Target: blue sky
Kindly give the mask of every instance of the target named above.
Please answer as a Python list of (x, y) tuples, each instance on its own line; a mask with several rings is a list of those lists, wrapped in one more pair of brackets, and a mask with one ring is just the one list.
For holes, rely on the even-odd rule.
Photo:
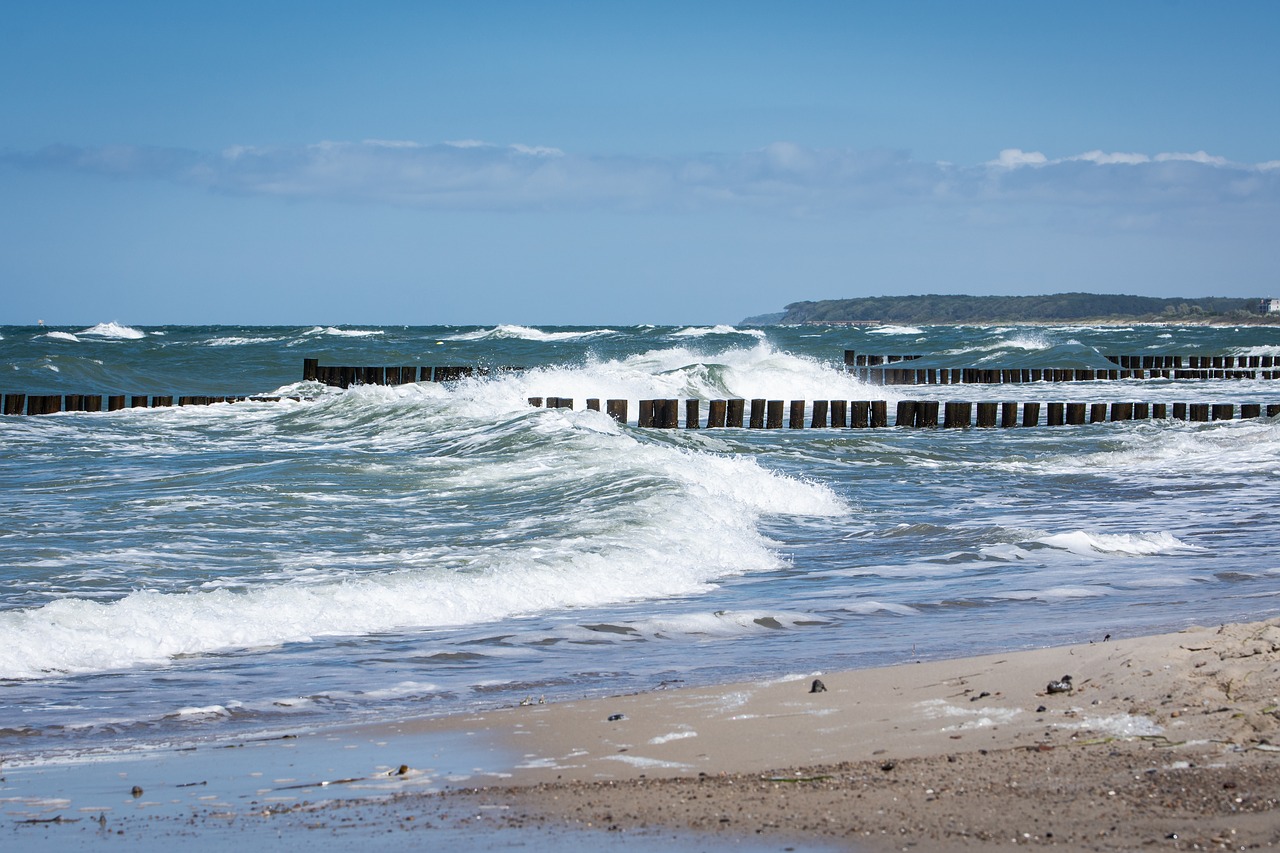
[(1137, 0), (1122, 3), (928, 2), (364, 2), (4, 2), (0, 18), (0, 323), (455, 323), (596, 324), (733, 322), (798, 300), (912, 293), (1018, 294), (1075, 290), (1156, 295), (1280, 295), (1280, 3)]

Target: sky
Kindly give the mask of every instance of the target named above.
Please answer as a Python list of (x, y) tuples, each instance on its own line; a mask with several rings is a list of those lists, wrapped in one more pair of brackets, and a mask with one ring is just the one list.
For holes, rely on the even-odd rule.
[(1031, 294), (1077, 291), (1168, 296), (1280, 296), (1280, 3), (1263, 0), (1026, 3), (951, 0), (734, 2), (327, 2), (92, 2), (3, 0), (0, 20), (0, 324), (498, 324), (555, 325), (732, 323), (803, 300), (934, 293)]

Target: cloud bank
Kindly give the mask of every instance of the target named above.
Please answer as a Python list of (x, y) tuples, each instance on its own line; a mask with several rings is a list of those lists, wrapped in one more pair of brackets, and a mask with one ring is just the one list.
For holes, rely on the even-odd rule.
[(0, 161), (21, 168), (77, 172), (135, 180), (161, 180), (227, 194), (388, 205), (437, 210), (557, 210), (672, 211), (730, 207), (809, 215), (910, 205), (948, 206), (1038, 205), (1156, 210), (1248, 205), (1274, 207), (1280, 200), (1280, 161), (1244, 165), (1202, 152), (1145, 154), (1093, 151), (1054, 160), (1039, 152), (1008, 148), (988, 162), (972, 166), (916, 161), (902, 151), (818, 149), (782, 142), (744, 153), (652, 158), (572, 154), (555, 148), (465, 140), (426, 144), (408, 141), (367, 140), (288, 147), (237, 146), (216, 153), (137, 146), (91, 148), (63, 146), (0, 154)]

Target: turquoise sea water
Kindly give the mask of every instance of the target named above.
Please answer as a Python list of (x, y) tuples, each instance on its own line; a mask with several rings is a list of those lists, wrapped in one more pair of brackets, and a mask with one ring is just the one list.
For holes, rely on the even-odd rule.
[[(1253, 380), (867, 388), (842, 370), (843, 352), (926, 354), (939, 364), (975, 366), (1106, 366), (1105, 354), (1280, 354), (1280, 328), (1134, 327), (944, 327), (909, 328), (139, 327), (105, 324), (91, 328), (0, 327), (0, 392), (308, 396), (310, 400), (0, 418), (0, 749), (10, 763), (325, 726), (499, 705), (977, 653), (1266, 617), (1280, 612), (1280, 563), (1273, 520), (1280, 496), (1280, 423), (1275, 419), (1205, 423), (1150, 421), (1011, 430), (643, 430), (582, 409), (585, 398), (641, 398), (888, 399), (1280, 403), (1280, 381)], [(454, 383), (332, 389), (299, 382), (304, 357), (327, 364), (527, 366), (529, 370)], [(529, 396), (573, 397), (573, 410), (530, 409)]]

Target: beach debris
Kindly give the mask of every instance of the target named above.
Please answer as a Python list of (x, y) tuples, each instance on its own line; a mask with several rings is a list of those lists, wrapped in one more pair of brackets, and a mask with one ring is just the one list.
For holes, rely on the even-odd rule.
[(403, 764), (398, 767), (399, 768), (388, 775), (403, 776), (407, 774), (410, 769), (407, 764)]
[(814, 694), (828, 691), (825, 685), (820, 679), (815, 678), (812, 683), (810, 688), (809, 693)]
[(621, 721), (626, 719), (626, 715), (621, 713), (617, 713), (608, 716), (606, 721), (612, 722)]
[(892, 771), (896, 766), (896, 761), (891, 759), (885, 761), (881, 763), (880, 768), (882, 771), (887, 772)]
[(1047, 711), (1047, 707), (1043, 704), (1036, 707), (1036, 713), (1044, 713)]
[(1069, 674), (1064, 676), (1059, 680), (1049, 682), (1045, 689), (1048, 694), (1069, 693), (1073, 690), (1072, 678)]
[(991, 693), (987, 691), (983, 691), (978, 694), (974, 696), (970, 697), (969, 702), (975, 702), (981, 699), (991, 696)]
[(143, 795), (144, 791), (142, 787), (138, 785), (132, 786), (131, 793), (132, 797), (137, 798), (141, 797)]

